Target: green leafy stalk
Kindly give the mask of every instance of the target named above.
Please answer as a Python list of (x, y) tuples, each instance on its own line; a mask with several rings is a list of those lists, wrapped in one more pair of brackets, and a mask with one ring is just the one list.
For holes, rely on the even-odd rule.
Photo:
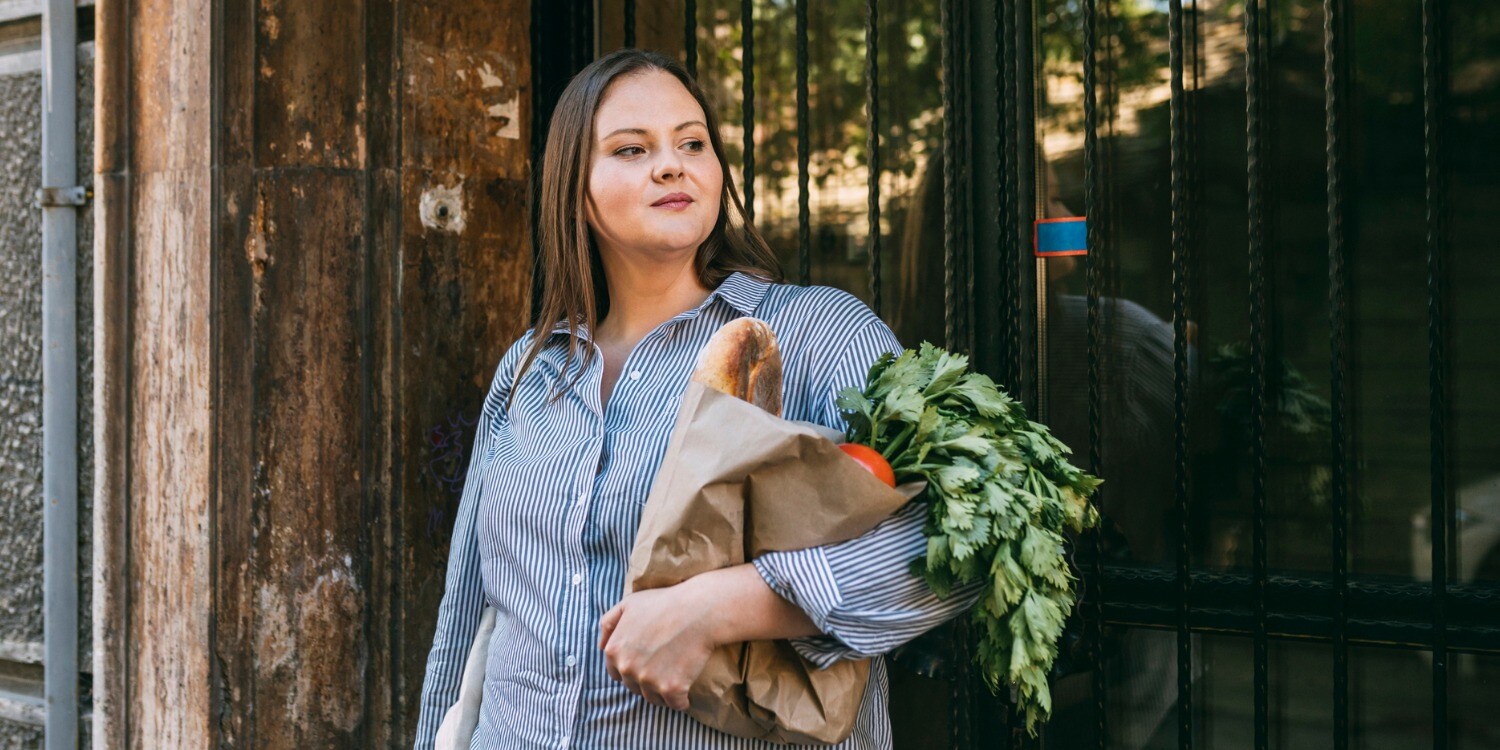
[(890, 461), (899, 483), (925, 479), (929, 486), (921, 497), (928, 505), (926, 554), (911, 563), (913, 573), (922, 577), (940, 598), (958, 587), (977, 582), (986, 584), (971, 613), (980, 635), (976, 659), (992, 692), (1013, 687), (1031, 733), (1051, 715), (1051, 698), (1047, 682), (1066, 616), (1075, 604), (1074, 581), (1066, 560), (1066, 534), (1096, 526), (1098, 515), (1088, 499), (1102, 481), (1074, 467), (1066, 458), (1072, 452), (1043, 426), (1028, 420), (1023, 407), (983, 374), (968, 371), (968, 358), (925, 343), (896, 356), (885, 354), (871, 366), (864, 389), (846, 388), (836, 400), (849, 424), (847, 439), (876, 449)]

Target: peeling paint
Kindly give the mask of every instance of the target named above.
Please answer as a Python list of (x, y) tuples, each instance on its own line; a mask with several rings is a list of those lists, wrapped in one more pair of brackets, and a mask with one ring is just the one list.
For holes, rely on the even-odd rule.
[(481, 79), (481, 88), (495, 88), (504, 86), (503, 81), (497, 72), (494, 71), (489, 61), (485, 61), (482, 67), (476, 70)]
[(353, 571), (351, 556), (344, 554), (299, 562), (311, 571), (320, 571), (314, 579), (288, 591), (285, 583), (294, 576), (284, 575), (260, 585), (256, 593), (256, 668), (259, 673), (283, 681), (286, 702), (285, 717), (295, 725), (315, 726), (324, 722), (346, 732), (355, 730), (363, 716), (362, 683), (350, 677), (358, 672), (360, 655), (343, 649), (328, 651), (333, 644), (341, 643), (350, 624), (357, 621), (364, 606), (364, 593)]
[(451, 187), (439, 186), (430, 187), (422, 193), (419, 204), (419, 216), (424, 227), (437, 231), (454, 234), (462, 234), (465, 224), (462, 183)]
[(257, 592), (257, 600), (259, 619), (255, 654), (261, 671), (273, 670), (291, 661), (296, 651), (296, 644), (292, 634), (290, 618), (285, 601), (280, 595), (276, 583), (262, 583)]
[(300, 632), (305, 640), (301, 652), (329, 670), (325, 673), (304, 667), (296, 670), (292, 712), (293, 716), (306, 716), (311, 712), (345, 732), (355, 730), (363, 716), (363, 681), (346, 677), (358, 673), (359, 655), (348, 652), (318, 655), (318, 650), (343, 641), (350, 624), (358, 621), (364, 605), (363, 593), (345, 555), (342, 566), (333, 560), (324, 560), (321, 565), (327, 568), (316, 580), (311, 589), (297, 595)]
[(279, 38), (280, 24), (279, 20), (276, 16), (268, 15), (263, 18), (263, 26), (264, 32), (270, 41), (275, 41)]
[(494, 134), (498, 137), (516, 139), (520, 138), (519, 98), (519, 94), (506, 101), (492, 105), (487, 110), (490, 117), (500, 120), (500, 129)]

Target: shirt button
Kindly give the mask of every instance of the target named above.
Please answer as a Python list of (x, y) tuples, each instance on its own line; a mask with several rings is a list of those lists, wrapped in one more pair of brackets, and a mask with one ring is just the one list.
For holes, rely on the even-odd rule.
[(583, 577), (582, 573), (575, 572), (572, 577), (572, 584), (575, 586), (582, 584)]
[(629, 376), (631, 380), (639, 380), (641, 376), (641, 372), (638, 370), (633, 370)]
[(570, 737), (564, 735), (560, 742), (560, 747), (564, 750), (569, 747)]
[(588, 492), (580, 492), (577, 497), (577, 504), (581, 506), (585, 503), (588, 497)]
[(566, 666), (571, 667), (576, 666), (576, 658), (572, 655), (568, 655), (565, 660)]

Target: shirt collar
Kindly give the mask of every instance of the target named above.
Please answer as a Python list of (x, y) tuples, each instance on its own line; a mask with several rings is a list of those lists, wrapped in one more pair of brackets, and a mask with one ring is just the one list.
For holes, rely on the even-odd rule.
[[(738, 271), (732, 271), (709, 295), (697, 308), (676, 315), (672, 320), (689, 319), (697, 315), (717, 298), (721, 299), (733, 309), (747, 316), (754, 314), (769, 289), (770, 282)], [(552, 329), (553, 334), (566, 334), (569, 329), (567, 321), (559, 321)], [(578, 335), (586, 340), (591, 340), (586, 324), (578, 323)]]

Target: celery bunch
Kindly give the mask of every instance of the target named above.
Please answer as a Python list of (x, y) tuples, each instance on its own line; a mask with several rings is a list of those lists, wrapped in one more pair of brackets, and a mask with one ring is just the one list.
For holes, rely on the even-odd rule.
[(847, 439), (876, 449), (891, 463), (898, 483), (926, 479), (929, 487), (921, 497), (929, 504), (926, 554), (911, 565), (940, 598), (965, 584), (983, 580), (987, 586), (972, 612), (980, 636), (976, 659), (992, 691), (999, 693), (1003, 684), (1014, 688), (1030, 732), (1051, 714), (1051, 698), (1047, 680), (1066, 617), (1075, 603), (1074, 582), (1065, 553), (1065, 530), (1081, 531), (1097, 524), (1097, 513), (1087, 500), (1102, 481), (1074, 467), (1065, 457), (1072, 452), (1043, 426), (1027, 419), (1025, 411), (986, 375), (968, 371), (968, 358), (923, 342), (919, 351), (908, 349), (898, 357), (886, 353), (871, 366), (864, 389), (846, 388), (836, 400), (849, 425)]

